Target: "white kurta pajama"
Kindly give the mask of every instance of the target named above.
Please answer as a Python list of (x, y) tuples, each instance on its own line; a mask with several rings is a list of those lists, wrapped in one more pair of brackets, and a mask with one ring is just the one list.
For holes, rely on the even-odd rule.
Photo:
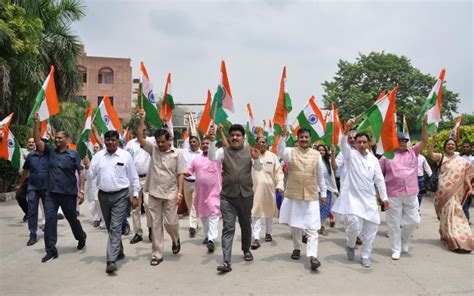
[(341, 142), (341, 152), (344, 158), (344, 182), (341, 183), (341, 192), (333, 207), (333, 212), (346, 215), (347, 220), (346, 229), (347, 243), (349, 248), (354, 248), (356, 241), (358, 235), (363, 241), (361, 253), (361, 258), (369, 258), (374, 240), (380, 223), (380, 218), (374, 184), (377, 188), (381, 198), (384, 201), (388, 200), (384, 180), (379, 163), (376, 157), (371, 152), (364, 156), (358, 151), (349, 146), (347, 140), (347, 136), (343, 136)]
[[(318, 251), (318, 231), (321, 227), (320, 218), (320, 213), (319, 200), (304, 200), (294, 199), (286, 194), (280, 209), (280, 223), (287, 224), (291, 227), (291, 232), (295, 251), (296, 250), (301, 250), (302, 242), (301, 243), (303, 229), (308, 236), (306, 255), (308, 257), (317, 257)], [(319, 155), (319, 165), (315, 168), (316, 172), (313, 173), (318, 177), (315, 181), (319, 185), (319, 189), (321, 193), (321, 198), (326, 198), (326, 186), (324, 178), (324, 171), (325, 167)], [(281, 138), (278, 144), (278, 154), (286, 163), (291, 161), (293, 148), (286, 148), (286, 144), (284, 138)], [(290, 170), (288, 174), (292, 173)]]
[(283, 190), (283, 180), (284, 178), (282, 168), (276, 155), (268, 150), (264, 154), (259, 156), (258, 162), (260, 162), (263, 168), (262, 170), (252, 170), (252, 174), (254, 195), (254, 200), (252, 210), (252, 235), (254, 240), (260, 240), (260, 235), (262, 218), (265, 218), (266, 228), (266, 234), (272, 234), (272, 221), (273, 217), (277, 217), (278, 209), (277, 210), (275, 191), (277, 189)]

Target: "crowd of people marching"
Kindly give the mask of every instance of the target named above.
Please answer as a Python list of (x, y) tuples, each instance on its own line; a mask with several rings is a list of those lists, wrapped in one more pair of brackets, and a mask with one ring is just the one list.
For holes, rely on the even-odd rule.
[[(243, 125), (233, 124), (229, 129), (229, 139), (225, 136), (222, 126), (211, 128), (208, 135), (202, 138), (191, 136), (186, 146), (180, 149), (173, 146), (173, 139), (167, 129), (158, 129), (152, 137), (147, 136), (144, 111), (140, 111), (139, 125), (133, 138), (121, 149), (119, 133), (110, 130), (95, 144), (93, 157), (80, 159), (78, 154), (68, 146), (68, 134), (62, 130), (54, 135), (54, 146), (50, 146), (41, 137), (39, 119), (35, 114), (34, 138), (27, 140), (28, 151), (17, 187), (17, 200), (25, 214), (30, 234), (27, 246), (37, 243), (38, 209), (43, 208), (43, 228), (46, 253), (41, 262), (58, 258), (57, 241), (57, 219), (65, 216), (78, 243), (77, 250), (85, 249), (87, 237), (78, 218), (79, 207), (86, 198), (95, 226), (108, 231), (106, 273), (117, 272), (117, 261), (124, 258), (122, 235), (130, 232), (127, 216), (131, 217), (134, 235), (129, 244), (141, 242), (145, 234), (141, 224), (142, 206), (145, 213), (149, 239), (152, 243), (150, 263), (154, 267), (163, 261), (164, 230), (172, 237), (172, 254), (179, 254), (181, 247), (179, 225), (178, 207), (183, 200), (189, 210), (189, 238), (195, 238), (199, 225), (203, 230), (203, 243), (209, 253), (214, 253), (219, 240), (224, 259), (217, 269), (220, 273), (232, 271), (232, 247), (237, 217), (241, 231), (241, 248), (245, 261), (253, 261), (252, 250), (260, 249), (262, 241), (272, 242), (272, 225), (277, 218), (280, 223), (289, 225), (293, 242), (292, 259), (299, 261), (302, 251), (309, 260), (311, 269), (316, 271), (321, 265), (318, 256), (318, 236), (328, 234), (327, 227), (333, 227), (335, 223), (344, 225), (347, 242), (345, 251), (349, 260), (355, 260), (356, 245), (360, 245), (360, 261), (363, 267), (371, 267), (371, 251), (380, 223), (380, 206), (385, 213), (393, 260), (399, 260), (402, 254), (410, 251), (410, 240), (420, 221), (419, 210), (425, 188), (425, 173), (438, 181), (434, 199), (435, 210), (440, 222), (439, 235), (451, 251), (470, 252), (474, 249), (474, 242), (469, 221), (469, 214), (474, 176), (474, 159), (469, 141), (464, 142), (459, 154), (456, 139), (447, 139), (440, 154), (434, 151), (435, 134), (428, 149), (430, 158), (437, 164), (433, 172), (421, 152), (429, 142), (425, 116), (422, 127), (421, 141), (412, 146), (406, 134), (398, 132), (399, 147), (392, 159), (377, 155), (373, 152), (370, 134), (350, 129), (356, 124), (352, 118), (347, 123), (338, 154), (335, 148), (311, 142), (311, 131), (304, 128), (299, 129), (294, 147), (286, 147), (284, 126), (278, 144), (277, 155), (268, 150), (266, 136), (258, 137), (254, 147), (245, 143), (245, 131)], [(222, 146), (217, 146), (216, 131), (221, 138)], [(218, 233), (220, 219), (223, 224), (220, 240)]]

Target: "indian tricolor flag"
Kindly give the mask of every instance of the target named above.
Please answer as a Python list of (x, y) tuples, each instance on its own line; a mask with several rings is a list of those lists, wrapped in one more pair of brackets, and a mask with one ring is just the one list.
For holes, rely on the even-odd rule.
[(96, 120), (97, 126), (101, 133), (104, 133), (110, 130), (114, 130), (119, 131), (121, 130), (121, 125), (120, 120), (117, 113), (113, 107), (108, 96), (105, 96), (97, 109), (98, 115), (96, 116)]
[(157, 107), (157, 102), (153, 93), (152, 85), (146, 68), (143, 62), (140, 63), (141, 81), (139, 91), (138, 105), (144, 109), (145, 113), (145, 120), (153, 124), (157, 128), (161, 128), (161, 122)]
[(93, 152), (93, 145), (95, 145), (91, 142), (92, 114), (92, 106), (89, 102), (88, 110), (87, 108), (86, 114), (85, 121), (84, 120), (83, 130), (77, 145), (77, 151), (81, 158), (88, 156), (90, 160), (91, 158), (92, 160)]
[(172, 119), (173, 115), (173, 110), (175, 106), (172, 94), (171, 81), (171, 73), (168, 73), (168, 75), (164, 92), (160, 113), (160, 118), (166, 122), (167, 128), (171, 136), (174, 136)]
[(228, 116), (224, 109), (225, 109), (231, 112), (234, 112), (233, 98), (232, 97), (229, 80), (227, 74), (225, 63), (224, 61), (221, 61), (221, 70), (220, 68), (221, 73), (220, 80), (218, 87), (213, 99), (211, 109), (211, 117), (216, 125), (217, 124), (222, 123), (226, 120)]
[(198, 131), (202, 133), (203, 135), (207, 135), (208, 133), (211, 122), (211, 113), (210, 115), (212, 97), (211, 94), (210, 90), (208, 90), (207, 97), (205, 105), (198, 127)]
[(429, 135), (430, 135), (437, 130), (438, 123), (441, 121), (441, 109), (442, 89), (446, 70), (443, 68), (440, 73), (439, 77), (436, 83), (431, 90), (424, 105), (422, 107), (417, 119), (417, 130), (421, 129), (422, 121), (423, 117), (427, 114), (427, 127)]
[(2, 158), (10, 161), (12, 165), (16, 170), (20, 170), (20, 148), (16, 140), (10, 130), (9, 126), (13, 113), (12, 113), (0, 122), (0, 158)]
[(405, 114), (403, 114), (402, 131), (406, 136), (407, 134), (408, 139), (410, 139), (409, 129), (407, 123), (406, 119)]
[(280, 135), (281, 131), (283, 125), (285, 125), (287, 120), (288, 114), (292, 109), (292, 103), (286, 87), (286, 66), (284, 66), (281, 78), (280, 83), (279, 95), (273, 119), (273, 124), (276, 135)]
[(247, 115), (246, 134), (248, 143), (253, 146), (255, 145), (256, 141), (257, 132), (258, 132), (256, 127), (255, 124), (252, 110), (250, 105), (248, 102), (247, 107)]
[(460, 137), (460, 128), (462, 120), (462, 115), (460, 115), (457, 120), (451, 132), (449, 137), (458, 141), (459, 141)]
[(333, 103), (331, 103), (331, 109), (328, 114), (326, 122), (326, 132), (323, 138), (323, 140), (327, 145), (331, 145), (332, 144), (336, 146), (339, 146), (339, 142), (340, 134), (342, 134), (342, 126), (339, 118), (338, 109), (335, 109)]
[(264, 134), (267, 138), (267, 144), (268, 146), (272, 146), (275, 140), (274, 129), (273, 131), (272, 121), (270, 120), (268, 120), (268, 126), (267, 126), (264, 121)]
[(29, 116), (28, 121), (28, 125), (33, 125), (33, 117), (35, 113), (38, 113), (40, 122), (46, 120), (50, 117), (59, 113), (59, 105), (56, 90), (54, 79), (54, 66), (50, 66), (50, 72), (43, 84), (42, 87), (36, 97), (34, 106)]
[(313, 142), (323, 137), (325, 133), (326, 128), (326, 124), (322, 113), (315, 101), (314, 95), (312, 96), (307, 104), (304, 108), (299, 114), (297, 118), (299, 125), (303, 128), (308, 128), (311, 133), (311, 141)]
[(49, 122), (49, 120), (45, 120), (41, 122), (40, 134), (42, 139), (50, 140), (49, 139), (49, 135), (51, 132), (51, 126)]
[(394, 152), (397, 147), (398, 149), (398, 141), (396, 123), (396, 107), (395, 102), (398, 85), (388, 94), (376, 101), (376, 103), (370, 107), (368, 111), (366, 111), (367, 118), (372, 128), (376, 138), (378, 141), (376, 154), (382, 154), (391, 160), (394, 156)]
[(121, 140), (123, 144), (124, 147), (131, 139), (132, 141), (132, 137), (129, 131), (129, 127), (127, 125), (127, 127), (123, 133), (122, 137), (121, 135)]

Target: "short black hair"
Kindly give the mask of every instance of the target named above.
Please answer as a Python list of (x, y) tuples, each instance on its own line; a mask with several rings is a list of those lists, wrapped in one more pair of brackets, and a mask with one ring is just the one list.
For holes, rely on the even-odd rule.
[(195, 139), (199, 142), (200, 141), (199, 137), (195, 136), (196, 135), (192, 135), (189, 137), (189, 141), (192, 141), (190, 140)]
[(245, 131), (244, 127), (240, 124), (232, 124), (229, 129), (229, 134), (234, 131), (239, 131), (242, 135), (243, 136), (245, 135)]
[(118, 140), (120, 137), (117, 131), (113, 130), (108, 130), (110, 131), (105, 132), (104, 137), (104, 139), (110, 138), (114, 138)]
[(368, 133), (366, 132), (359, 132), (355, 135), (354, 140), (357, 141), (357, 138), (365, 136), (367, 139), (367, 141), (370, 141), (370, 137)]
[(59, 131), (55, 134), (63, 134), (64, 137), (68, 139), (70, 138), (70, 136), (68, 132), (64, 131)]
[(302, 133), (309, 133), (311, 137), (311, 132), (308, 128), (302, 127), (304, 128), (300, 128), (297, 132), (297, 136), (299, 137)]
[(463, 141), (462, 145), (468, 144), (471, 148), (472, 147), (472, 143), (468, 140), (467, 139)]
[(160, 129), (156, 130), (154, 135), (155, 139), (156, 139), (162, 136), (165, 136), (165, 139), (168, 140), (170, 139), (170, 135), (167, 129)]
[(259, 142), (261, 140), (269, 141), (268, 140), (266, 136), (257, 136), (256, 141), (257, 142)]

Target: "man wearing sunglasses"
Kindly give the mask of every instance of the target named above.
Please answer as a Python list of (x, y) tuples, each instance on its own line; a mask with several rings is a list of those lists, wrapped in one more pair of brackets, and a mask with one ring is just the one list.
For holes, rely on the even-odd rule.
[(385, 180), (389, 202), (391, 206), (386, 215), (388, 230), (392, 252), (392, 259), (396, 260), (400, 259), (400, 254), (409, 252), (409, 240), (420, 220), (419, 210), (419, 204), (417, 195), (419, 191), (418, 182), (418, 156), (426, 145), (428, 140), (428, 134), (426, 126), (427, 120), (425, 116), (422, 123), (422, 127), (421, 142), (410, 148), (408, 146), (409, 139), (407, 135), (401, 132), (397, 133), (399, 143), (399, 147), (395, 152), (393, 159), (389, 159), (382, 157), (379, 161)]

